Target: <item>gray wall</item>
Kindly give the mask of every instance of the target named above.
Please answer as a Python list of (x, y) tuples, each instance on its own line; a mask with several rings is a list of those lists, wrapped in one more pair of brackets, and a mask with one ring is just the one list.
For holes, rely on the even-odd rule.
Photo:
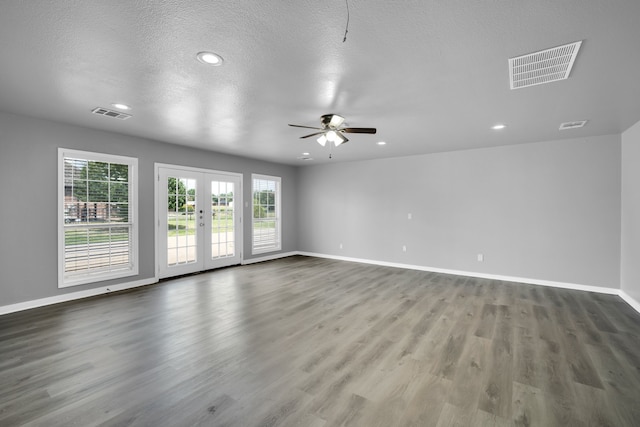
[[(153, 165), (158, 162), (244, 173), (244, 201), (250, 200), (250, 174), (257, 173), (283, 177), (283, 252), (302, 251), (473, 272), (618, 288), (640, 301), (640, 223), (640, 173), (636, 166), (640, 160), (640, 122), (622, 135), (608, 136), (417, 156), (296, 168), (19, 116), (0, 113), (0, 196), (4, 202), (0, 212), (3, 235), (0, 246), (0, 306), (154, 276)], [(138, 157), (140, 170), (140, 273), (138, 277), (62, 289), (57, 289), (57, 147), (70, 148)], [(250, 258), (250, 224), (245, 220), (244, 241), (245, 259)], [(485, 262), (476, 262), (477, 253), (484, 253)]]
[(621, 289), (640, 303), (640, 166), (640, 121), (622, 134), (622, 222)]
[[(240, 173), (244, 175), (244, 201), (251, 201), (251, 173), (282, 176), (283, 253), (297, 249), (296, 231), (297, 219), (294, 200), (296, 194), (297, 168), (177, 146), (154, 141), (14, 115), (0, 113), (0, 198), (3, 202), (0, 212), (2, 235), (0, 246), (0, 306), (33, 300), (102, 286), (154, 277), (154, 163), (159, 162)], [(140, 272), (139, 276), (91, 285), (79, 286), (63, 289), (57, 289), (57, 147), (61, 147), (137, 157), (139, 161), (139, 194)], [(250, 258), (251, 238), (250, 221), (244, 221), (244, 259)], [(251, 213), (249, 209), (245, 209), (245, 217)]]
[[(299, 214), (299, 247), (301, 251), (421, 266), (613, 288), (620, 288), (620, 216), (621, 144), (620, 135), (616, 135), (407, 157), (313, 166), (300, 169), (297, 201)], [(484, 253), (484, 262), (477, 262), (477, 253)]]

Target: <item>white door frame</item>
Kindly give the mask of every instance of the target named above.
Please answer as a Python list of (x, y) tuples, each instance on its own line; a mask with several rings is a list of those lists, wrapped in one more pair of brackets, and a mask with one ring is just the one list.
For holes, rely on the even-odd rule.
[(235, 209), (239, 217), (240, 226), (235, 229), (235, 248), (240, 256), (240, 264), (244, 262), (243, 252), (243, 206), (244, 206), (242, 198), (243, 192), (243, 174), (232, 172), (207, 169), (171, 164), (156, 163), (154, 165), (154, 213), (155, 257), (155, 273), (156, 279), (168, 277), (160, 274), (160, 270), (161, 251), (166, 251), (166, 244), (161, 245), (160, 215), (162, 214), (161, 209), (161, 197), (166, 197), (166, 188), (160, 185), (160, 168), (165, 168), (205, 174), (212, 174), (232, 177), (239, 180), (241, 186), (234, 193), (234, 203)]

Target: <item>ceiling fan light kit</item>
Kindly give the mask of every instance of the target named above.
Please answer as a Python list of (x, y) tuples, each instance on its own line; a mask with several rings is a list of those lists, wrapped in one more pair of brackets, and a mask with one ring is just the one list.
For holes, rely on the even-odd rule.
[(289, 126), (310, 129), (314, 129), (320, 131), (314, 133), (302, 136), (301, 139), (308, 138), (312, 136), (318, 136), (317, 141), (322, 147), (326, 146), (327, 142), (337, 147), (349, 141), (343, 134), (346, 133), (358, 133), (375, 134), (377, 130), (374, 128), (363, 128), (341, 127), (344, 124), (345, 118), (336, 114), (326, 114), (321, 116), (321, 127), (314, 127), (299, 125), (289, 124)]

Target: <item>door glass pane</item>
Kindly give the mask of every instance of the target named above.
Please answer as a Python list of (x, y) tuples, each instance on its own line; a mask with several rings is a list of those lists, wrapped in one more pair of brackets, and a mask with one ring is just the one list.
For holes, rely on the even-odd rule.
[(167, 263), (171, 267), (180, 264), (193, 263), (197, 261), (197, 237), (196, 233), (197, 223), (197, 217), (195, 209), (197, 200), (196, 187), (196, 180), (178, 177), (168, 177), (167, 184)]
[(234, 205), (233, 201), (234, 195), (234, 183), (222, 181), (211, 181), (211, 202), (212, 206), (211, 225), (211, 258), (214, 259), (218, 258), (231, 257), (235, 255), (234, 234)]

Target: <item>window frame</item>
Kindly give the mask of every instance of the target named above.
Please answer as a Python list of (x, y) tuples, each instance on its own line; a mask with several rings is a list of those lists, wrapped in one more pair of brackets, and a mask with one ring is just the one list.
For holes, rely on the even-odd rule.
[[(58, 179), (57, 183), (58, 213), (57, 217), (58, 225), (58, 288), (63, 288), (139, 275), (139, 247), (138, 224), (138, 158), (62, 148), (58, 147)], [(65, 158), (71, 158), (85, 160), (89, 162), (102, 162), (128, 165), (128, 221), (125, 226), (129, 229), (130, 242), (129, 249), (129, 268), (125, 267), (112, 271), (103, 271), (89, 270), (79, 273), (69, 274), (65, 273), (65, 254), (66, 250), (65, 239), (66, 224), (65, 219)]]
[[(274, 252), (282, 250), (282, 224), (281, 211), (282, 189), (282, 178), (277, 176), (264, 175), (260, 174), (252, 174), (251, 179), (251, 198), (252, 202), (251, 207), (251, 247), (252, 255)], [(255, 180), (271, 181), (275, 182), (276, 187), (275, 191), (274, 210), (276, 215), (275, 220), (276, 226), (276, 242), (274, 242), (273, 246), (256, 248), (255, 235), (255, 230), (256, 218), (254, 218), (255, 206), (256, 206), (254, 196), (255, 190)]]

